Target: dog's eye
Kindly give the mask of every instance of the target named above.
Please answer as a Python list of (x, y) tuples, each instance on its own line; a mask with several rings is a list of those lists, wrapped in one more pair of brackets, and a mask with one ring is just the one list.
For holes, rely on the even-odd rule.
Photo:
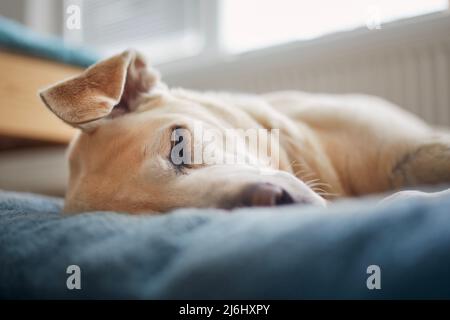
[(190, 151), (188, 143), (188, 136), (190, 133), (187, 129), (177, 126), (172, 129), (171, 138), (171, 147), (170, 151), (169, 160), (177, 169), (179, 169), (190, 166)]

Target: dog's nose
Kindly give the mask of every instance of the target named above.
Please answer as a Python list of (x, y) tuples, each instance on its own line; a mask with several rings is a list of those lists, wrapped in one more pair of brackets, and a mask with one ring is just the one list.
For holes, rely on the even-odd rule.
[(249, 186), (244, 190), (243, 195), (243, 202), (245, 206), (275, 206), (289, 204), (295, 203), (292, 197), (287, 191), (280, 187), (269, 183), (257, 183)]

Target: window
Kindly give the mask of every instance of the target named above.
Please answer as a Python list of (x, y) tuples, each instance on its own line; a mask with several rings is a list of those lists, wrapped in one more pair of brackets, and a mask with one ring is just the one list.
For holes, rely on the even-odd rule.
[[(200, 13), (198, 0), (83, 0), (76, 3), (81, 6), (82, 27), (81, 33), (76, 36), (71, 32), (66, 32), (66, 39), (73, 42), (77, 41), (86, 46), (92, 47), (106, 56), (131, 47), (136, 48), (144, 52), (151, 52), (152, 63), (160, 63), (198, 54), (202, 47), (202, 38), (199, 29)], [(66, 7), (75, 1), (67, 0)]]
[(225, 56), (293, 41), (317, 38), (323, 35), (365, 26), (372, 28), (382, 28), (385, 22), (441, 11), (448, 9), (449, 0), (256, 0), (65, 0), (65, 6), (75, 3), (81, 7), (82, 27), (81, 31), (64, 30), (65, 40), (92, 47), (106, 56), (131, 47), (135, 48), (149, 55), (153, 64), (159, 64), (194, 56), (195, 61), (217, 60)]
[(448, 0), (313, 0), (221, 0), (221, 36), (224, 49), (232, 53), (236, 53), (292, 41), (310, 39), (334, 32), (348, 30), (367, 25), (370, 28), (382, 27), (382, 23), (444, 10), (448, 9)]

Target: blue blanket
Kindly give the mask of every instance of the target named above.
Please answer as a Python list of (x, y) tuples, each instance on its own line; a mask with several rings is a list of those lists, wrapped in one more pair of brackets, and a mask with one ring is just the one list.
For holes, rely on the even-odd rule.
[[(156, 216), (133, 216), (110, 212), (94, 212), (71, 216), (60, 216), (62, 199), (0, 191), (0, 298), (7, 298), (222, 298), (413, 298), (450, 298), (450, 196), (431, 201), (414, 200), (378, 205), (372, 199), (340, 203), (326, 210), (312, 207), (288, 206), (281, 208), (242, 209), (233, 211), (184, 209), (169, 214)], [(79, 265), (81, 289), (67, 290), (66, 281), (71, 274), (65, 272), (69, 265)], [(367, 286), (367, 267), (376, 264), (380, 269), (380, 289), (369, 290)]]
[(9, 50), (16, 51), (21, 53), (45, 58), (69, 64), (86, 67), (96, 62), (100, 56), (92, 51), (81, 47), (75, 47), (66, 43), (61, 38), (40, 35), (14, 21), (8, 19), (0, 16), (0, 48), (6, 48)]

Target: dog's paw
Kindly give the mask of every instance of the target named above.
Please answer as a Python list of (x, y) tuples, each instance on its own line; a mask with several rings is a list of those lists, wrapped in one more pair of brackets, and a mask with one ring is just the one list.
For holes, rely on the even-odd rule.
[(407, 154), (398, 162), (393, 171), (392, 185), (396, 188), (401, 188), (425, 185), (434, 185), (450, 183), (450, 143), (442, 142), (436, 142), (422, 145), (413, 151)]

